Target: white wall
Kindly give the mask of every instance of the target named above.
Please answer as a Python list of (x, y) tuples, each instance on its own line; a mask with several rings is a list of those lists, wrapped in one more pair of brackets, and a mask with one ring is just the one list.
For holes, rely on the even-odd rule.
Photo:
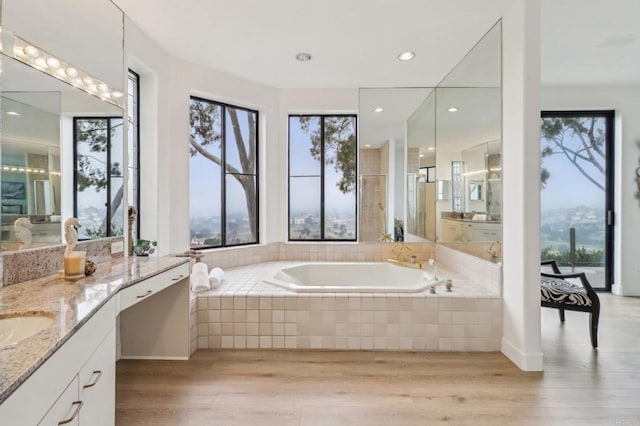
[(141, 238), (159, 241), (158, 252), (161, 256), (170, 252), (169, 235), (170, 224), (169, 207), (171, 202), (166, 188), (170, 188), (170, 176), (165, 172), (170, 157), (159, 154), (166, 151), (171, 142), (169, 129), (170, 101), (168, 88), (170, 84), (170, 63), (169, 56), (136, 27), (129, 19), (125, 17), (125, 50), (126, 66), (140, 75), (140, 153), (141, 157), (140, 172), (140, 209), (139, 214)]
[(503, 233), (503, 329), (502, 352), (523, 370), (537, 371), (543, 368), (540, 335), (539, 252), (540, 242), (539, 195), (531, 198), (530, 194), (539, 194), (539, 150), (540, 34), (540, 0), (514, 0), (511, 8), (503, 18), (503, 189), (503, 229), (509, 231)]
[(634, 195), (639, 190), (635, 172), (640, 163), (640, 120), (640, 87), (636, 86), (623, 87), (607, 86), (605, 87), (543, 87), (541, 101), (543, 110), (615, 110), (616, 117), (615, 138), (615, 168), (614, 189), (615, 201), (614, 210), (615, 214), (614, 231), (614, 285), (612, 289), (614, 293), (627, 296), (640, 296), (640, 265), (637, 261), (637, 253), (640, 248), (640, 243), (636, 236), (640, 234), (640, 202)]

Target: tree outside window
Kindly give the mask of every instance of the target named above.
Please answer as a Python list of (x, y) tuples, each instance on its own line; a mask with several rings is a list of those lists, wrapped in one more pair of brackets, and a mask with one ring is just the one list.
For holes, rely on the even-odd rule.
[(190, 229), (191, 247), (196, 249), (201, 248), (220, 247), (258, 243), (258, 178), (257, 174), (258, 124), (258, 112), (251, 110), (199, 98), (192, 97), (190, 101), (190, 132), (189, 139), (190, 161)]
[(124, 180), (122, 164), (123, 154), (123, 129), (124, 125), (122, 117), (75, 117), (74, 122), (74, 150), (75, 162), (74, 185), (74, 213), (82, 226), (78, 232), (80, 239), (91, 239), (123, 235), (123, 212)]
[(356, 188), (357, 152), (356, 115), (291, 115), (289, 119), (289, 240), (310, 240), (355, 241), (357, 237), (356, 220)]

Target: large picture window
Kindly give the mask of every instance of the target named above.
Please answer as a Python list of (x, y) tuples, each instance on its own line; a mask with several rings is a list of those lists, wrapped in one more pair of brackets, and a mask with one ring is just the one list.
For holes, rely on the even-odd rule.
[(289, 120), (289, 240), (294, 241), (355, 241), (357, 237), (356, 220), (357, 213), (356, 181), (357, 159), (356, 115), (290, 115)]
[(123, 210), (124, 180), (122, 163), (123, 155), (123, 133), (124, 123), (122, 117), (74, 117), (74, 156), (75, 160), (74, 181), (74, 213), (82, 227), (78, 230), (79, 238), (84, 239), (90, 239), (123, 235)]
[(197, 249), (254, 244), (259, 242), (258, 209), (258, 112), (205, 99), (192, 97), (190, 101), (190, 226), (191, 248)]

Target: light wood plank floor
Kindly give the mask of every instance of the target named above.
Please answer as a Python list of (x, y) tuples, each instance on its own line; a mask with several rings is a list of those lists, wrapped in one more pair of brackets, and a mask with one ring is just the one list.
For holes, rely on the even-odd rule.
[(567, 312), (565, 325), (560, 324), (556, 310), (543, 309), (542, 320), (545, 373), (527, 373), (521, 371), (499, 353), (423, 353), (221, 350), (199, 351), (188, 361), (119, 361), (117, 367), (117, 425), (415, 425), (448, 424), (479, 425), (640, 425), (640, 299), (601, 294), (602, 308), (598, 351), (590, 348), (587, 313)]

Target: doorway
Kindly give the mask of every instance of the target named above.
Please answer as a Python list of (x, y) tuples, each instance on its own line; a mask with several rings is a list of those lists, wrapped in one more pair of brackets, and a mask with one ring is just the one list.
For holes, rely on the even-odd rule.
[(597, 290), (610, 291), (612, 282), (613, 240), (613, 224), (614, 220), (613, 203), (613, 172), (614, 111), (542, 111), (541, 123), (541, 260), (555, 259), (564, 271), (585, 272), (590, 283)]

